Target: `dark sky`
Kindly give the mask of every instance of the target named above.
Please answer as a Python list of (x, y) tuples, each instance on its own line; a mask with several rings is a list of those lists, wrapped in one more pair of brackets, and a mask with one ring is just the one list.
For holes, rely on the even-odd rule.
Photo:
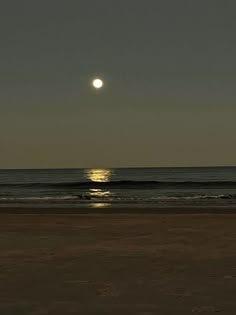
[[(236, 94), (235, 90), (236, 74), (236, 42), (235, 38), (236, 24), (236, 2), (228, 0), (98, 0), (71, 1), (67, 0), (2, 0), (0, 6), (0, 78), (1, 82), (0, 101), (0, 168), (71, 167), (160, 166), (236, 165)], [(96, 92), (89, 84), (97, 75), (104, 79), (104, 89)]]

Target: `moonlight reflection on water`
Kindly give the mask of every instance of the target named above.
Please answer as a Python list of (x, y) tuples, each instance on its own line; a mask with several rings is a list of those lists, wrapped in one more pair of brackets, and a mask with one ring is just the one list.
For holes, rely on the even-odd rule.
[[(88, 179), (93, 182), (109, 182), (112, 174), (112, 171), (108, 169), (90, 169), (85, 171), (85, 175), (86, 179)], [(102, 189), (98, 188), (100, 189), (90, 189), (88, 193), (91, 198), (91, 199), (95, 199), (103, 201), (109, 199), (107, 198), (111, 197), (111, 192), (107, 190)], [(101, 208), (106, 206), (109, 204), (99, 203), (93, 203), (94, 207)]]
[(90, 181), (97, 182), (109, 182), (110, 178), (112, 174), (112, 171), (109, 169), (88, 169), (90, 170), (86, 170), (85, 173), (86, 178), (90, 180)]

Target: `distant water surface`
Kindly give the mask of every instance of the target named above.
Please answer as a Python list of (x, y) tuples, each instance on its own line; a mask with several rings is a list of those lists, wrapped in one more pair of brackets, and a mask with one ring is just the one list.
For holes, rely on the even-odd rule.
[(0, 206), (3, 207), (71, 207), (75, 208), (88, 207), (98, 208), (111, 207), (154, 207), (158, 208), (199, 207), (236, 207), (236, 167), (200, 167), (198, 168), (125, 168), (103, 169), (61, 169), (39, 170), (0, 170)]

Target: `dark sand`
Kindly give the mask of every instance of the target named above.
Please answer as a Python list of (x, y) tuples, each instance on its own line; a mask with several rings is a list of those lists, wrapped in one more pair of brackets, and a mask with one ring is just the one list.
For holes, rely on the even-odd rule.
[(188, 214), (171, 214), (167, 215), (141, 214), (119, 215), (115, 214), (87, 215), (18, 215), (12, 214), (0, 214), (0, 315), (33, 315), (106, 314), (182, 314), (236, 314), (236, 214)]

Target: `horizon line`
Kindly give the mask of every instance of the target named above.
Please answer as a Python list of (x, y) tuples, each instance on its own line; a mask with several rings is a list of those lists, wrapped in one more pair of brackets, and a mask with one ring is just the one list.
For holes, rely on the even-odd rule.
[(114, 167), (67, 167), (49, 167), (43, 168), (45, 167), (27, 168), (23, 168), (25, 167), (19, 168), (0, 168), (0, 171), (15, 170), (67, 170), (86, 169), (143, 169), (166, 168), (232, 168), (236, 167), (236, 165), (219, 165), (211, 166), (207, 165), (204, 165), (200, 166), (134, 166), (128, 167), (130, 166)]

